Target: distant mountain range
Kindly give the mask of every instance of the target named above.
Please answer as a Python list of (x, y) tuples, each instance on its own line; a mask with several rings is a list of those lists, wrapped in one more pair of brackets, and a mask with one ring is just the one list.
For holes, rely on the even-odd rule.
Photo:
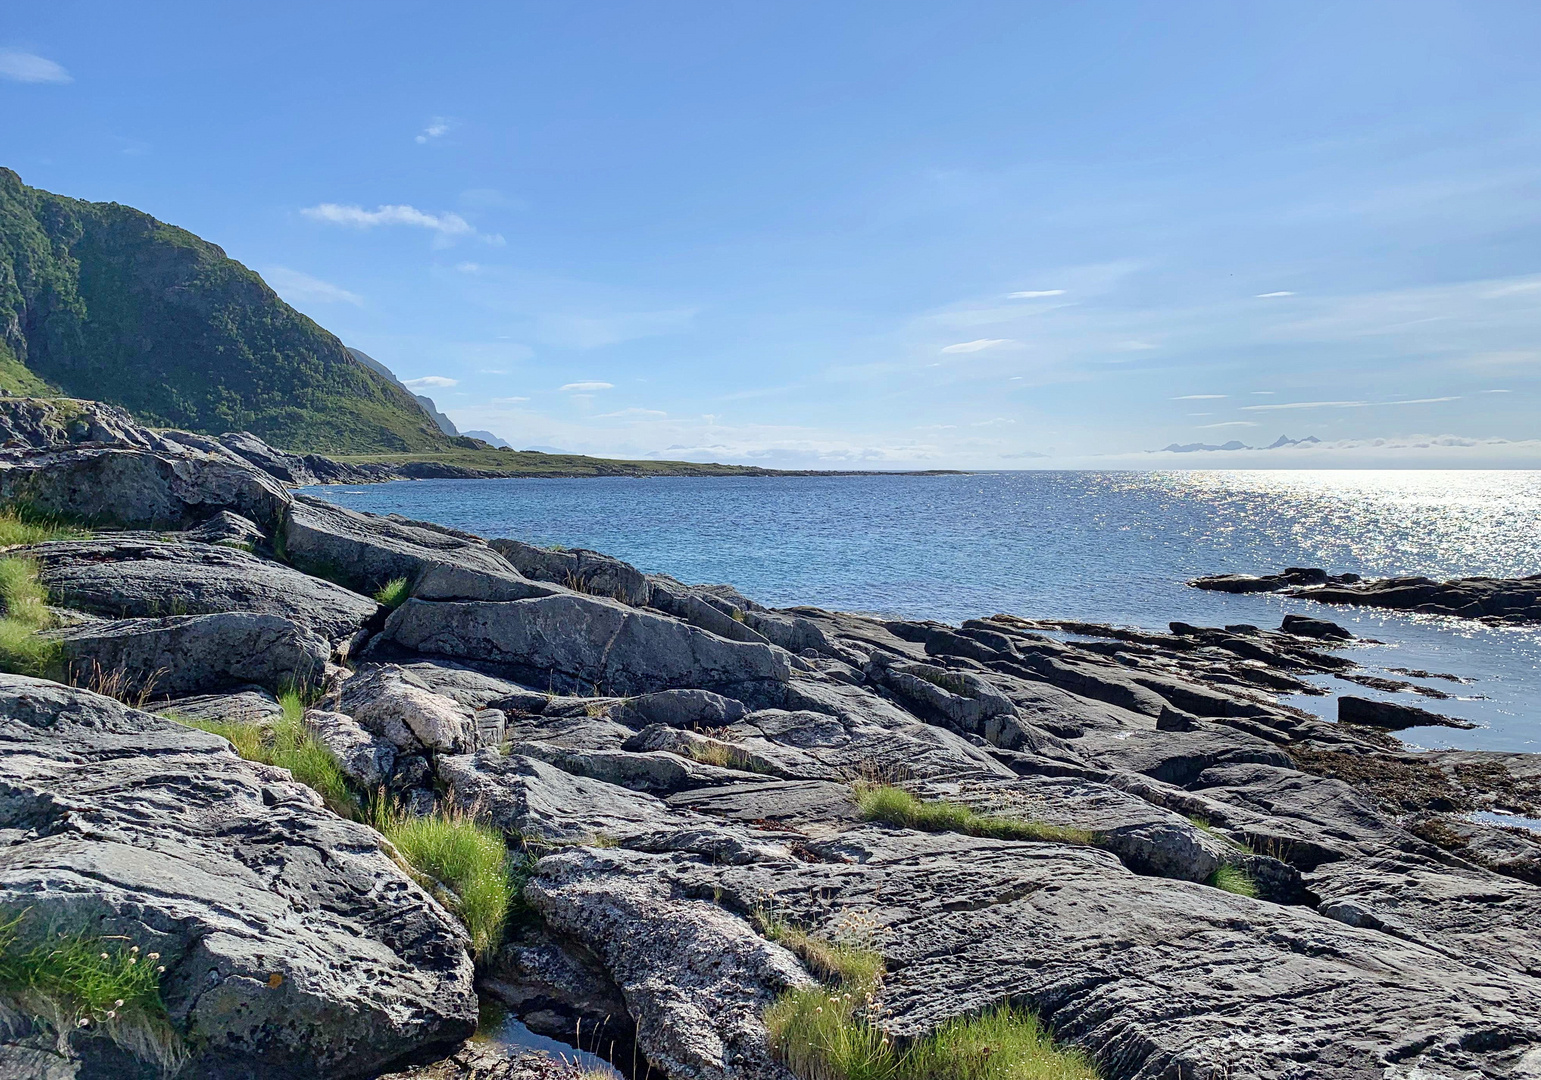
[(1277, 440), (1265, 447), (1254, 447), (1235, 440), (1220, 445), (1198, 443), (1182, 444), (1172, 443), (1158, 451), (1147, 451), (1152, 453), (1159, 452), (1184, 453), (1206, 451), (1270, 450), (1293, 446), (1302, 446), (1320, 443), (1321, 440), (1314, 436), (1309, 436), (1302, 439), (1291, 439), (1286, 435), (1281, 435)]
[(510, 448), (511, 444), (489, 431), (483, 430), (468, 430), (460, 434), (468, 437), (475, 438), (487, 443), (495, 449)]
[(64, 394), (121, 404), (145, 423), (209, 433), (249, 430), (277, 447), (321, 453), (441, 453), (480, 445), (462, 438), (430, 399), (415, 396), (381, 365), (341, 341), (279, 298), (255, 272), (227, 256), (220, 247), (127, 206), (71, 199), (28, 186), (11, 170), (0, 168), (0, 393)]

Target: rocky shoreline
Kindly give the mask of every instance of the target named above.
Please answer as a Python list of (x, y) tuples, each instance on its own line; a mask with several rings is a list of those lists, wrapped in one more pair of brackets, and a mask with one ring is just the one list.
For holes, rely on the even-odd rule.
[(1541, 622), (1541, 574), (1517, 578), (1470, 577), (1441, 582), (1423, 576), (1404, 576), (1364, 581), (1356, 574), (1331, 575), (1319, 568), (1288, 568), (1278, 574), (1261, 576), (1234, 574), (1212, 575), (1190, 580), (1188, 585), (1205, 590), (1239, 593), (1273, 592), (1320, 603), (1363, 606), (1421, 614), (1466, 618), (1497, 625), (1527, 625)]
[[(594, 552), (556, 552), (399, 518), (360, 514), (287, 490), (298, 474), (253, 439), (146, 431), (112, 410), (91, 407), (62, 424), (27, 421), (13, 400), (0, 413), (13, 441), (0, 451), (0, 501), (89, 525), (90, 533), (0, 549), (46, 588), (54, 679), (0, 674), (0, 907), (30, 932), (96, 935), (156, 956), (164, 1016), (131, 1031), (116, 1017), (69, 1028), (14, 986), (0, 996), (0, 1076), (237, 1078), (571, 1076), (573, 1066), (470, 1043), (481, 999), (498, 1001), (534, 1031), (595, 1049), (637, 1080), (787, 1080), (794, 1075), (766, 1023), (766, 1009), (823, 974), (770, 926), (794, 925), (812, 939), (855, 943), (881, 957), (875, 1022), (899, 1044), (1003, 1003), (1028, 1008), (1104, 1077), (1541, 1077), (1541, 837), (1474, 819), (1473, 810), (1541, 817), (1541, 754), (1407, 750), (1384, 715), (1334, 724), (1280, 703), (1279, 694), (1322, 692), (1308, 677), (1366, 678), (1338, 649), (1348, 632), (1325, 620), (1289, 615), (1280, 628), (1171, 626), (1168, 634), (1000, 614), (952, 625), (758, 604), (728, 586), (687, 585)], [(374, 792), (409, 816), (459, 815), (497, 833), (522, 855), (518, 892), (502, 943), (475, 958), (461, 898), (412, 871), (403, 848), (327, 806)], [(322, 794), (187, 723), (274, 724), (300, 695), (304, 729), (349, 787)], [(875, 814), (864, 793), (895, 787), (929, 807), (967, 808), (921, 828)]]

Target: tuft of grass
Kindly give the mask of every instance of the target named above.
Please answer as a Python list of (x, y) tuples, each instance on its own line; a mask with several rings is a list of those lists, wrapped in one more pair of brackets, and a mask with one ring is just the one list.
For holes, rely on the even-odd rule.
[(963, 804), (942, 800), (923, 800), (893, 785), (857, 783), (856, 790), (860, 813), (865, 820), (882, 822), (898, 827), (930, 832), (954, 832), (995, 839), (1056, 842), (1085, 845), (1095, 843), (1095, 834), (1089, 830), (1014, 817), (980, 813)]
[(1027, 1010), (1004, 1003), (973, 1017), (956, 1018), (900, 1050), (880, 1025), (882, 1010), (878, 997), (884, 971), (881, 958), (873, 949), (833, 943), (759, 911), (755, 917), (765, 935), (791, 948), (818, 976), (833, 984), (793, 989), (768, 1006), (763, 1018), (777, 1056), (801, 1080), (1096, 1080), (1096, 1070), (1084, 1053), (1056, 1048), (1048, 1030)]
[(140, 948), (118, 938), (47, 933), (24, 942), (20, 927), (28, 913), (24, 911), (0, 923), (0, 988), (50, 1021), (64, 1025), (63, 1035), (73, 1028), (137, 1020), (164, 1020), (166, 1011), (159, 992), (160, 975), (165, 971), (156, 952), (141, 953)]
[(709, 743), (692, 743), (686, 748), (690, 758), (700, 763), (714, 766), (764, 774), (769, 774), (769, 770), (752, 755), (741, 749), (725, 743), (713, 742)]
[(254, 723), (173, 719), (188, 725), (226, 738), (242, 758), (288, 769), (296, 780), (318, 792), (329, 809), (341, 816), (357, 820), (363, 818), (360, 805), (335, 759), (304, 725), (304, 703), (298, 691), (288, 691), (279, 698), (283, 714), (276, 720)]
[(813, 933), (762, 907), (753, 913), (754, 921), (763, 936), (788, 948), (818, 977), (828, 982), (844, 984), (865, 993), (876, 988), (885, 973), (882, 957), (875, 949), (855, 944), (834, 942)]
[(38, 543), (50, 540), (89, 537), (89, 532), (66, 522), (62, 518), (33, 511), (23, 506), (13, 505), (0, 509), (0, 547)]
[(477, 821), (471, 813), (450, 808), (422, 817), (409, 816), (380, 799), (375, 806), (372, 823), (394, 846), (421, 882), (464, 923), (472, 940), (473, 956), (480, 961), (491, 956), (500, 943), (516, 898), (522, 903), (522, 886), (533, 871), (533, 859), (511, 860), (501, 831)]
[(393, 610), (402, 605), (410, 596), (410, 591), (408, 579), (404, 577), (398, 577), (387, 582), (374, 593), (374, 600), (388, 609)]
[(1245, 869), (1237, 865), (1227, 863), (1220, 866), (1209, 878), (1207, 884), (1220, 890), (1251, 898), (1258, 898), (1259, 891), (1255, 880)]
[(47, 606), (47, 591), (38, 579), (38, 569), (34, 560), (18, 557), (0, 558), (0, 647), (0, 670), (22, 675), (45, 676), (57, 667), (61, 657), (61, 648), (57, 642), (41, 637), (40, 632), (52, 622)]

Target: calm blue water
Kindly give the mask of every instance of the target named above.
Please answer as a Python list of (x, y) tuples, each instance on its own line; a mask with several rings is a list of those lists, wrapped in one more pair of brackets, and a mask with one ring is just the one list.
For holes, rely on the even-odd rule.
[[(726, 582), (769, 606), (804, 604), (950, 622), (1001, 612), (1162, 628), (1172, 619), (1210, 625), (1243, 622), (1275, 627), (1285, 611), (1316, 611), (1386, 645), (1351, 651), (1374, 675), (1396, 665), (1475, 678), (1464, 686), (1431, 680), (1460, 700), (1428, 701), (1402, 693), (1393, 699), (1480, 722), (1479, 730), (1419, 729), (1406, 736), (1417, 745), (1536, 750), (1541, 742), (1541, 629), (1484, 628), (1457, 620), (1373, 614), (1269, 597), (1235, 597), (1186, 588), (1184, 580), (1206, 572), (1271, 572), (1290, 564), (1365, 574), (1518, 575), (1541, 572), (1541, 472), (1378, 471), (1270, 472), (1038, 472), (929, 477), (729, 478), (431, 481), (308, 490), (350, 508), (426, 519), (486, 536), (512, 536), (535, 544), (593, 548), (691, 583)], [(1299, 698), (1296, 703), (1329, 716), (1336, 712), (1331, 699)], [(1323, 686), (1369, 696), (1382, 696), (1329, 678)]]

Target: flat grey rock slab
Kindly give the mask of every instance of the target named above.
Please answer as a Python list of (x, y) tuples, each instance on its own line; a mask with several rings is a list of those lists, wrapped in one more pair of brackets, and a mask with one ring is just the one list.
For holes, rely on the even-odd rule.
[(600, 598), (571, 594), (502, 603), (407, 601), (388, 618), (382, 637), (414, 652), (500, 665), (517, 677), (538, 678), (543, 671), (569, 688), (632, 694), (675, 688), (736, 688), (762, 686), (771, 693), (790, 676), (784, 656), (768, 645), (729, 641), (679, 621)]
[(28, 503), (39, 510), (134, 528), (179, 529), (195, 526), (225, 509), (244, 516), (266, 531), (280, 523), (291, 499), (278, 480), (228, 454), (205, 454), (194, 450), (172, 453), (133, 448), (97, 446), (38, 451), (0, 451), (0, 500)]
[(63, 929), (123, 937), (160, 956), (163, 994), (173, 1023), (185, 1032), (190, 1061), (183, 1075), (308, 1080), (317, 1076), (367, 1076), (412, 1056), (448, 1050), (474, 1030), (477, 1008), (465, 932), (383, 852), (378, 834), (326, 811), (315, 794), (279, 770), (242, 761), (226, 741), (84, 691), (15, 676), (0, 676), (0, 904), (34, 911)]
[(134, 618), (240, 612), (275, 615), (336, 642), (350, 637), (374, 615), (378, 606), (372, 599), (272, 560), (218, 544), (102, 538), (45, 542), (22, 550), (39, 564), (41, 580), (56, 603), (113, 618)]
[(274, 692), (290, 686), (316, 686), (324, 676), (331, 651), (328, 641), (279, 616), (237, 612), (160, 618), (128, 619), (89, 624), (55, 633), (74, 681), (87, 685), (99, 673), (109, 676), (122, 671), (129, 692), (146, 692), (157, 698), (203, 694), (255, 684)]
[(414, 583), (429, 570), (444, 565), (474, 574), (483, 573), (495, 579), (518, 578), (510, 564), (479, 539), (429, 523), (358, 513), (310, 496), (297, 495), (284, 524), (284, 554), (298, 569), (343, 583), (371, 596), (380, 586), (399, 577)]

